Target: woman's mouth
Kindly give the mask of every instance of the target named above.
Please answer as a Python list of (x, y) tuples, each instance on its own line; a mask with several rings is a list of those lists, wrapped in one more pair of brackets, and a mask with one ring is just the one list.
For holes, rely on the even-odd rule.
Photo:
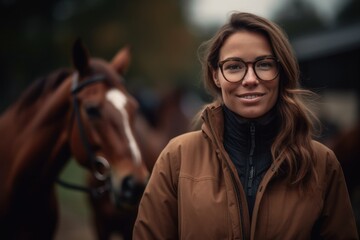
[(249, 100), (258, 98), (263, 96), (266, 94), (261, 93), (257, 93), (255, 94), (245, 94), (239, 95), (240, 98), (245, 99), (249, 99)]

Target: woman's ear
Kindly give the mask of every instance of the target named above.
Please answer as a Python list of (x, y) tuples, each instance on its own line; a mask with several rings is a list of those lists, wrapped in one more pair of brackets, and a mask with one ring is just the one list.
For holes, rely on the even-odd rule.
[(218, 74), (217, 71), (213, 71), (213, 75), (212, 73), (213, 77), (213, 80), (216, 86), (220, 88), (221, 88), (220, 82), (218, 78)]

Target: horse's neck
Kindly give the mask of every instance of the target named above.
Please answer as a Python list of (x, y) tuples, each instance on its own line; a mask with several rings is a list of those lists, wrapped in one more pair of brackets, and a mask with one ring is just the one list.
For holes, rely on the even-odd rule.
[[(70, 118), (70, 83), (67, 79), (53, 92), (41, 97), (32, 105), (16, 113), (16, 107), (7, 112), (0, 120), (0, 131), (5, 135), (5, 139), (0, 141), (0, 156), (1, 160), (6, 162), (6, 168), (0, 171), (0, 180), (8, 181), (6, 186), (10, 187), (14, 184), (23, 184), (21, 180), (17, 179), (17, 176), (26, 176), (30, 175), (41, 178), (48, 178), (60, 171), (59, 167), (66, 161), (60, 164), (61, 160), (58, 156), (62, 158), (70, 158), (67, 141), (68, 137)], [(46, 173), (43, 169), (47, 169)]]
[[(38, 151), (43, 152), (47, 159), (58, 154), (54, 151), (60, 150), (63, 145), (67, 144), (71, 121), (71, 106), (70, 79), (66, 79), (58, 88), (45, 99), (39, 100), (43, 102), (38, 104), (36, 114), (28, 126), (28, 134), (36, 136), (38, 139), (37, 144), (34, 144), (33, 148), (38, 148)], [(43, 147), (48, 147), (52, 151), (46, 151)]]

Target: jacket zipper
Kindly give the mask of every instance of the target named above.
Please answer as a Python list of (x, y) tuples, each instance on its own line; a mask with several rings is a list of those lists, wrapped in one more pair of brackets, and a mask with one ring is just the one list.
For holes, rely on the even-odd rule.
[(236, 182), (234, 174), (230, 167), (228, 162), (225, 159), (225, 162), (229, 170), (235, 191), (237, 200), (238, 200), (239, 208), (240, 219), (241, 223), (240, 222), (242, 233), (242, 239), (244, 240), (246, 239), (245, 235), (244, 226), (243, 227), (244, 222), (243, 213), (243, 209), (242, 202), (240, 200), (240, 190)]
[[(246, 240), (244, 225), (243, 208), (242, 203), (240, 200), (240, 191), (239, 187), (236, 182), (235, 176), (231, 168), (222, 151), (220, 151), (223, 159), (225, 159), (225, 162), (229, 170), (230, 174), (234, 189), (235, 189), (236, 196), (238, 203), (239, 208), (240, 226), (241, 224), (242, 238), (244, 240)], [(212, 124), (209, 124), (213, 136), (216, 136), (215, 132), (213, 128)], [(219, 146), (219, 142), (218, 142), (216, 137), (213, 138), (217, 141), (216, 142), (217, 148), (220, 149)], [(209, 118), (209, 116), (206, 117)], [(208, 122), (210, 122), (209, 120)]]
[(253, 195), (252, 192), (253, 182), (255, 174), (255, 171), (253, 163), (253, 156), (255, 148), (255, 126), (253, 122), (252, 122), (250, 126), (251, 145), (249, 156), (249, 170), (250, 168), (248, 179), (247, 188), (247, 192), (248, 196), (252, 196)]

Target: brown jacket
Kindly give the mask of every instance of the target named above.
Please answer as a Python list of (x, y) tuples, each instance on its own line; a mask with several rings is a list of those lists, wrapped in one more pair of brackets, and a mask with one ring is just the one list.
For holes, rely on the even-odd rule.
[(280, 164), (273, 164), (266, 173), (258, 189), (251, 222), (244, 192), (234, 165), (225, 150), (222, 143), (223, 123), (222, 111), (220, 107), (214, 107), (205, 110), (203, 114), (204, 123), (201, 131), (191, 132), (173, 139), (162, 152), (156, 163), (151, 177), (140, 204), (138, 216), (135, 224), (133, 239), (137, 240), (158, 239), (193, 239), (197, 240), (224, 239), (292, 239), (358, 239), (355, 222), (342, 170), (333, 152), (318, 142), (313, 142), (316, 148), (317, 157), (314, 161), (319, 179), (316, 191), (307, 191), (300, 193), (297, 188), (291, 187), (283, 180), (273, 176)]

